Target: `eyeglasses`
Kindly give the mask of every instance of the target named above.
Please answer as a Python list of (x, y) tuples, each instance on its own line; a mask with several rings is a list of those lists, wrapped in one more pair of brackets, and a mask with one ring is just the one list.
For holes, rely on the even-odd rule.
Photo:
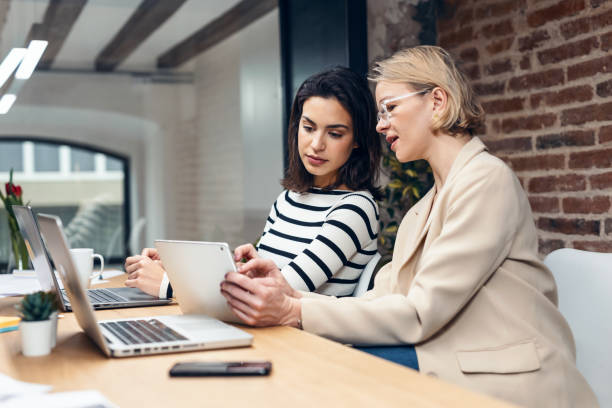
[(429, 90), (423, 90), (421, 91), (413, 92), (402, 95), (384, 100), (380, 103), (380, 108), (377, 114), (377, 122), (383, 122), (383, 124), (388, 123), (391, 117), (391, 112), (388, 111), (387, 106), (388, 103), (396, 101), (403, 99), (420, 94), (423, 94), (429, 92)]

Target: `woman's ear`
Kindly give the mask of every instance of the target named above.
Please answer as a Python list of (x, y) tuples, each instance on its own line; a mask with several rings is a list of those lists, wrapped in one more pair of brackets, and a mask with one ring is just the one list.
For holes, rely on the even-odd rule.
[(435, 87), (432, 91), (433, 108), (434, 114), (441, 114), (446, 107), (447, 101), (447, 95), (445, 91), (439, 87)]

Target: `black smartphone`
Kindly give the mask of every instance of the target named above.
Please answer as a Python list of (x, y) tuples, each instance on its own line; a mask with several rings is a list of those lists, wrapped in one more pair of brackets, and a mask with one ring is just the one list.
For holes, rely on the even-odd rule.
[(177, 363), (170, 369), (169, 374), (172, 377), (187, 377), (210, 376), (252, 376), (267, 375), (270, 373), (272, 364), (268, 361), (241, 361), (239, 362), (187, 362)]

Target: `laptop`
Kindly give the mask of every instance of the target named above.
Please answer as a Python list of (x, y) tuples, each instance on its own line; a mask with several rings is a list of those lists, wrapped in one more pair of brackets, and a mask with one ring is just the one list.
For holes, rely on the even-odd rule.
[[(53, 270), (44, 244), (42, 240), (36, 219), (30, 206), (12, 205), (15, 215), (42, 290), (56, 290), (63, 311), (72, 311), (71, 303), (59, 283)], [(172, 300), (161, 299), (147, 294), (136, 288), (122, 287), (118, 288), (110, 288), (88, 289), (87, 294), (91, 303), (95, 309), (107, 309), (146, 306), (163, 305), (168, 304)]]
[(186, 314), (205, 314), (227, 322), (241, 323), (240, 319), (233, 313), (227, 304), (226, 298), (221, 295), (219, 286), (227, 272), (236, 270), (231, 250), (227, 243), (216, 242), (156, 240), (154, 245), (157, 249), (182, 312)]
[(79, 325), (106, 356), (117, 357), (224, 348), (249, 346), (252, 342), (252, 335), (211, 317), (203, 315), (177, 315), (129, 318), (98, 321), (88, 297), (79, 282), (77, 273), (62, 228), (61, 221), (58, 217), (39, 214), (38, 218), (40, 229), (54, 264), (63, 283)]

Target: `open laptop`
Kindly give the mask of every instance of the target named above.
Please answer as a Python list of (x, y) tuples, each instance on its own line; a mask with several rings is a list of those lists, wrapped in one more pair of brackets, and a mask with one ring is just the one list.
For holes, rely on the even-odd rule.
[(63, 283), (79, 325), (106, 356), (117, 357), (185, 351), (248, 346), (252, 343), (252, 335), (218, 320), (204, 315), (176, 315), (132, 318), (97, 321), (91, 303), (80, 283), (61, 225), (61, 221), (58, 217), (39, 214), (38, 219), (41, 232), (59, 275)]
[(227, 272), (236, 270), (231, 251), (227, 243), (215, 242), (156, 240), (154, 245), (158, 251), (172, 287), (181, 309), (184, 314), (205, 314), (224, 321), (241, 323), (240, 319), (233, 313), (227, 304), (227, 300), (221, 295), (219, 286)]
[[(42, 290), (55, 290), (64, 311), (72, 311), (71, 304), (65, 292), (61, 287), (51, 266), (45, 246), (42, 241), (37, 222), (31, 208), (27, 206), (12, 205), (12, 207), (31, 259)], [(104, 309), (161, 305), (169, 304), (171, 300), (161, 299), (147, 294), (136, 288), (121, 287), (119, 288), (110, 288), (88, 289), (87, 294), (91, 303), (95, 309)]]

